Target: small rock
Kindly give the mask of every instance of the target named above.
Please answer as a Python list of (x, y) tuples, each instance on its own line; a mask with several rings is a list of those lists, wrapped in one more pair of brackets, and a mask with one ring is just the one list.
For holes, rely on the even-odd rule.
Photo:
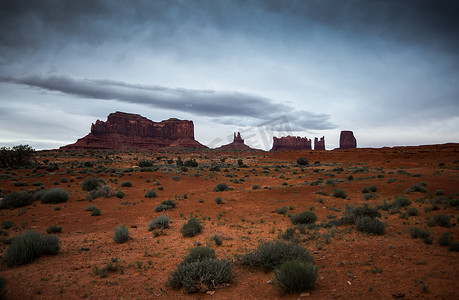
[(271, 280), (267, 281), (267, 284), (273, 284), (275, 283)]
[(215, 291), (207, 291), (207, 294), (212, 295), (214, 295)]
[(352, 285), (353, 284), (349, 281), (347, 281), (348, 285)]
[(313, 251), (314, 254), (319, 254), (319, 252), (317, 251)]
[(131, 228), (137, 228), (137, 225), (131, 225)]
[(310, 295), (310, 293), (303, 293), (299, 296), (302, 297), (309, 297)]

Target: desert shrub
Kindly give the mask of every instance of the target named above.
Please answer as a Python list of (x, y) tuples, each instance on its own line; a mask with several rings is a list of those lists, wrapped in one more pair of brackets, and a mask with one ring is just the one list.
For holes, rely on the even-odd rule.
[(9, 229), (13, 227), (14, 225), (15, 227), (15, 222), (12, 220), (4, 220), (6, 221), (2, 221), (0, 225), (1, 225), (3, 229)]
[(3, 198), (0, 204), (0, 209), (13, 209), (30, 205), (33, 201), (33, 195), (26, 191), (19, 191), (21, 192), (14, 191)]
[(176, 207), (176, 202), (170, 199), (163, 201), (162, 203), (155, 207), (155, 212), (160, 212), (172, 209)]
[(7, 289), (6, 288), (7, 284), (7, 280), (5, 278), (1, 277), (0, 278), (0, 299), (6, 299), (6, 293)]
[(95, 206), (93, 205), (89, 205), (85, 210), (85, 211), (89, 211), (91, 212), (91, 216), (100, 216), (101, 212), (101, 210)]
[(46, 230), (47, 233), (58, 233), (62, 232), (62, 228), (61, 226), (53, 225), (51, 226), (49, 226)]
[(293, 215), (291, 218), (291, 222), (294, 224), (312, 224), (316, 222), (317, 221), (317, 217), (316, 214), (311, 211), (306, 211), (298, 214)]
[(341, 189), (337, 188), (334, 188), (333, 191), (333, 196), (337, 198), (343, 198), (343, 199), (347, 198), (347, 195), (345, 191)]
[(439, 189), (435, 191), (435, 195), (440, 196), (441, 195), (445, 195), (445, 194), (444, 190), (440, 189)]
[(20, 187), (24, 186), (28, 186), (29, 185), (28, 182), (22, 182), (16, 181), (18, 182), (14, 182), (14, 186)]
[(198, 246), (191, 249), (189, 253), (184, 259), (182, 263), (186, 264), (206, 259), (212, 258), (216, 258), (215, 251), (214, 249), (207, 247), (202, 246)]
[(147, 191), (144, 196), (146, 198), (152, 198), (157, 197), (157, 194), (155, 190), (154, 189), (150, 189), (152, 190)]
[(218, 183), (214, 189), (214, 191), (219, 192), (223, 191), (227, 191), (229, 188), (229, 186), (225, 183), (219, 183), (219, 185)]
[(250, 266), (263, 268), (265, 271), (272, 270), (281, 265), (285, 262), (294, 259), (306, 262), (312, 262), (313, 258), (306, 249), (298, 245), (291, 243), (280, 241), (270, 241), (261, 243), (255, 250), (243, 255), (237, 257), (241, 264)]
[(216, 197), (215, 200), (216, 204), (223, 204), (223, 201), (221, 197)]
[(122, 243), (126, 242), (129, 238), (129, 234), (128, 229), (126, 226), (122, 225), (115, 228), (114, 233), (113, 240), (117, 243)]
[(221, 237), (217, 235), (213, 235), (211, 238), (212, 242), (213, 240), (217, 246), (221, 246), (222, 244), (222, 239)]
[(104, 183), (104, 180), (102, 178), (92, 177), (87, 177), (84, 182), (79, 185), (83, 188), (82, 189), (89, 192), (95, 190)]
[(407, 210), (407, 214), (410, 216), (416, 216), (418, 215), (418, 211), (417, 208), (413, 207), (409, 207)]
[(459, 250), (459, 243), (453, 242), (449, 247), (449, 251), (451, 251), (458, 252)]
[(416, 192), (420, 192), (425, 193), (426, 191), (426, 189), (419, 185), (415, 185), (417, 184), (413, 185), (409, 188), (404, 191), (406, 193)]
[(451, 226), (450, 221), (450, 216), (440, 214), (434, 216), (431, 223), (429, 223), (429, 225), (445, 227), (449, 227), (448, 228)]
[(282, 293), (292, 293), (305, 291), (312, 287), (316, 281), (318, 276), (318, 267), (314, 266), (311, 262), (306, 262), (294, 259), (293, 260), (289, 260), (283, 263), (281, 266), (274, 270), (275, 279), (275, 283)]
[(184, 223), (181, 229), (181, 232), (184, 237), (192, 237), (200, 233), (201, 232), (203, 227), (202, 226), (197, 218), (193, 217), (189, 219), (188, 222)]
[(280, 214), (285, 215), (287, 213), (288, 209), (286, 206), (282, 206), (284, 207), (277, 208), (276, 211), (279, 215)]
[(438, 240), (438, 241), (441, 246), (449, 246), (453, 243), (454, 239), (452, 234), (448, 232), (443, 232), (440, 236)]
[(198, 164), (195, 159), (188, 159), (190, 160), (186, 160), (184, 163), (184, 166), (189, 167), (198, 167)]
[(362, 193), (373, 193), (377, 191), (377, 187), (373, 185), (368, 187), (363, 187), (362, 189)]
[(141, 160), (138, 164), (138, 165), (140, 168), (144, 168), (153, 167), (153, 162), (150, 160)]
[(102, 184), (95, 189), (91, 191), (86, 195), (86, 199), (89, 201), (91, 201), (95, 199), (103, 197), (107, 198), (113, 196), (113, 190), (106, 184)]
[(186, 292), (191, 293), (199, 291), (204, 291), (215, 288), (218, 285), (224, 283), (229, 282), (232, 277), (231, 267), (232, 267), (230, 262), (226, 260), (221, 260), (213, 258), (209, 258), (185, 264), (179, 264), (177, 268), (168, 279), (167, 284), (173, 288), (176, 289), (184, 288)]
[(260, 185), (256, 184), (255, 183), (252, 187), (252, 189), (256, 190), (254, 189), (260, 189)]
[(374, 193), (370, 192), (368, 193), (364, 193), (363, 197), (364, 197), (365, 200), (376, 199), (376, 195)]
[(309, 164), (308, 160), (303, 157), (301, 157), (297, 159), (297, 163), (298, 165), (302, 165), (304, 166), (309, 165)]
[(119, 190), (118, 190), (115, 195), (117, 198), (122, 199), (123, 199), (125, 194), (124, 193), (123, 191)]
[(397, 207), (399, 208), (407, 206), (411, 204), (411, 202), (407, 197), (403, 196), (399, 196), (395, 198), (395, 199), (392, 203), (392, 207)]
[(425, 244), (432, 244), (433, 238), (432, 240), (431, 233), (428, 231), (420, 229), (422, 228), (417, 227), (413, 227), (409, 229), (410, 233), (410, 235), (414, 238), (418, 238), (422, 239)]
[(340, 220), (341, 225), (342, 224), (355, 224), (356, 220), (359, 218), (366, 216), (372, 218), (376, 218), (381, 217), (381, 215), (377, 208), (375, 208), (369, 207), (366, 203), (362, 206), (355, 207), (351, 206), (347, 206), (343, 215)]
[(290, 241), (294, 240), (295, 236), (295, 229), (293, 228), (287, 228), (281, 235), (280, 233), (280, 237), (285, 240)]
[(170, 220), (168, 216), (164, 215), (161, 215), (149, 223), (148, 227), (148, 231), (151, 231), (157, 228), (160, 228), (165, 229), (169, 228), (169, 222)]
[(49, 254), (53, 255), (57, 254), (60, 249), (59, 242), (59, 238), (55, 236), (43, 236), (38, 233), (34, 231), (27, 231), (15, 237), (7, 250), (4, 260), (7, 266), (22, 265), (30, 262), (34, 260), (40, 256), (45, 254)]
[(383, 235), (385, 231), (385, 226), (383, 222), (377, 219), (368, 216), (364, 216), (357, 219), (355, 223), (356, 225), (357, 230), (368, 233), (379, 235)]
[(0, 148), (0, 167), (14, 167), (28, 165), (32, 163), (32, 160), (35, 154), (35, 150), (28, 145), (19, 145), (12, 148), (6, 147)]
[(45, 192), (41, 198), (41, 202), (46, 204), (50, 203), (54, 204), (58, 203), (67, 202), (69, 198), (69, 194), (65, 189), (61, 188), (51, 188), (51, 189)]
[(450, 199), (448, 202), (448, 206), (452, 207), (456, 207), (454, 208), (459, 209), (459, 198), (454, 198), (456, 199)]
[(132, 187), (132, 182), (130, 181), (125, 181), (121, 183), (121, 187)]

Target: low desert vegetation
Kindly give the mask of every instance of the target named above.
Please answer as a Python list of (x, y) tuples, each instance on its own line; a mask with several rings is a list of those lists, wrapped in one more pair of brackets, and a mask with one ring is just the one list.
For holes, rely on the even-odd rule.
[(69, 194), (65, 189), (61, 188), (51, 188), (51, 189), (45, 192), (41, 197), (41, 202), (45, 204), (55, 204), (65, 202), (67, 202), (69, 198)]
[(334, 188), (333, 191), (333, 196), (337, 198), (341, 198), (346, 199), (347, 197), (347, 193), (343, 190), (338, 188)]
[(114, 233), (113, 240), (117, 243), (123, 243), (129, 240), (129, 233), (128, 228), (124, 225), (122, 225), (115, 228)]
[(229, 187), (226, 183), (219, 183), (219, 185), (218, 183), (214, 189), (214, 191), (219, 192), (226, 191), (230, 188)]
[(14, 191), (3, 198), (0, 204), (0, 209), (13, 209), (30, 205), (32, 203), (34, 199), (32, 194), (26, 191), (19, 191), (21, 192)]
[(183, 225), (181, 229), (181, 232), (184, 237), (192, 237), (200, 233), (201, 233), (203, 227), (198, 219), (194, 217), (192, 217), (185, 223)]
[(294, 224), (312, 224), (316, 222), (317, 221), (317, 217), (316, 214), (311, 211), (307, 211), (291, 216), (291, 222)]
[(160, 215), (155, 219), (151, 221), (148, 225), (148, 230), (151, 231), (158, 228), (165, 229), (169, 228), (170, 225), (169, 224), (170, 220), (168, 216), (164, 215)]

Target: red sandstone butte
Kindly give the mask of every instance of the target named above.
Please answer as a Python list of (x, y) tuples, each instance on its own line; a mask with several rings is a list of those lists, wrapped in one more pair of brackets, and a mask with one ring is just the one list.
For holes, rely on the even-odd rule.
[(339, 149), (348, 149), (355, 148), (357, 147), (357, 143), (352, 131), (341, 131), (340, 138), (340, 145)]
[(325, 150), (325, 145), (324, 136), (320, 138), (320, 140), (316, 137), (315, 136), (314, 143), (314, 150)]
[(221, 146), (222, 147), (216, 148), (216, 150), (241, 151), (259, 151), (258, 149), (254, 149), (245, 144), (239, 132), (238, 131), (237, 136), (234, 132), (233, 142), (229, 144)]
[(186, 120), (181, 120), (173, 118), (159, 122), (154, 122), (137, 114), (126, 113), (118, 111), (109, 115), (106, 122), (98, 120), (91, 126), (91, 132), (86, 136), (76, 141), (78, 142), (59, 148), (62, 150), (81, 150), (90, 149), (94, 150), (113, 149), (126, 149), (155, 150), (167, 147), (190, 148), (208, 148), (194, 139), (194, 126), (192, 121)]
[(292, 136), (288, 136), (286, 137), (280, 137), (282, 138), (273, 137), (273, 145), (271, 150), (269, 151), (290, 151), (307, 150), (311, 150), (311, 140), (306, 138), (307, 137), (302, 138), (298, 136), (296, 137)]

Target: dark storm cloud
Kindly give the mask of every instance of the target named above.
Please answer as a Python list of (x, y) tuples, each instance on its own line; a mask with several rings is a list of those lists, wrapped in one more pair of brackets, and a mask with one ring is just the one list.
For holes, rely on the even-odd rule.
[(62, 75), (36, 75), (32, 74), (16, 78), (10, 77), (0, 77), (0, 81), (7, 82), (35, 87), (50, 91), (60, 92), (65, 94), (84, 98), (104, 100), (114, 100), (131, 103), (150, 105), (157, 108), (191, 113), (196, 115), (214, 118), (223, 117), (227, 118), (235, 117), (239, 125), (253, 125), (270, 119), (274, 119), (284, 115), (288, 117), (292, 130), (325, 129), (332, 129), (337, 127), (329, 121), (329, 115), (296, 110), (288, 105), (276, 103), (267, 98), (238, 92), (220, 92), (212, 90), (199, 90), (176, 88), (171, 88), (160, 86), (135, 84), (109, 80), (79, 79)]
[(459, 1), (449, 0), (436, 1), (424, 0), (384, 1), (370, 0), (330, 1), (249, 0), (231, 1), (181, 1), (165, 0), (161, 1), (55, 0), (2, 0), (0, 4), (0, 51), (2, 63), (19, 55), (51, 51), (75, 43), (80, 47), (97, 45), (112, 41), (128, 41), (137, 38), (160, 45), (164, 43), (173, 43), (178, 36), (197, 39), (207, 31), (214, 30), (220, 35), (233, 34), (279, 41), (302, 38), (308, 39), (311, 32), (322, 34), (323, 29), (330, 30), (348, 38), (365, 41), (370, 38), (379, 37), (395, 43), (411, 44), (449, 53), (456, 57), (459, 49), (459, 40), (457, 36), (459, 29)]

